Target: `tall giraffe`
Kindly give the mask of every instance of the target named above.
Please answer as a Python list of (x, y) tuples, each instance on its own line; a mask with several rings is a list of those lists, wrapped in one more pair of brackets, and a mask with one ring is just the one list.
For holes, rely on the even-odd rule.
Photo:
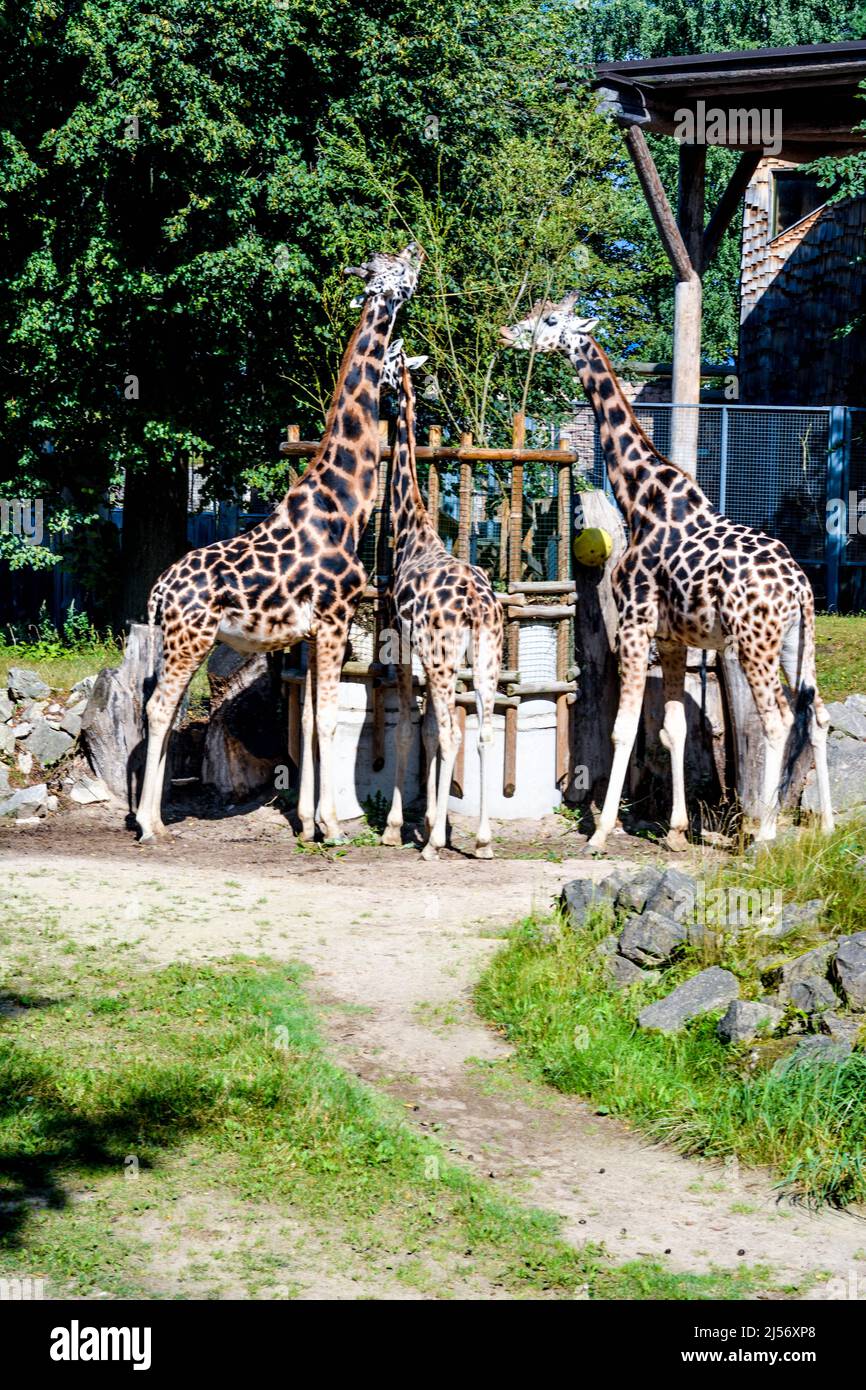
[[(399, 846), (402, 842), (403, 807), (402, 794), (411, 739), (411, 715), (413, 707), (411, 648), (416, 649), (426, 677), (426, 703), (423, 731), (427, 768), (427, 842), (421, 855), (434, 861), (447, 839), (447, 809), (454, 766), (461, 739), (455, 703), (458, 672), (470, 641), (478, 723), (480, 807), (475, 850), (476, 858), (493, 858), (486, 781), (486, 752), (493, 739), (493, 712), (502, 654), (503, 621), (500, 607), (485, 572), (454, 557), (446, 549), (426, 511), (418, 483), (415, 450), (415, 396), (410, 372), (427, 358), (406, 359), (399, 339), (388, 351), (382, 384), (399, 392), (399, 409), (392, 481), (392, 513), (394, 561), (392, 610), (401, 644), (397, 669), (399, 705), (394, 793), (382, 844)], [(440, 756), (438, 792), (436, 782), (437, 745)]]
[[(396, 313), (414, 291), (424, 253), (413, 242), (399, 255), (375, 254), (366, 264), (344, 271), (364, 280), (361, 319), (345, 351), (321, 444), (307, 471), (265, 521), (239, 536), (196, 549), (180, 559), (155, 582), (147, 609), (151, 630), (161, 627), (163, 652), (158, 680), (147, 706), (148, 740), (146, 766), (137, 817), (143, 843), (167, 832), (161, 820), (161, 801), (171, 724), (182, 692), (217, 640), (243, 653), (284, 649), (303, 639), (311, 641), (304, 713), (305, 745), (312, 751), (314, 710), (320, 762), (319, 822), (329, 838), (341, 837), (335, 809), (332, 757), (339, 679), (349, 626), (367, 579), (357, 549), (375, 504), (379, 450), (378, 429), (380, 374)], [(304, 838), (315, 838), (314, 771), (312, 756), (304, 756), (298, 809)]]
[[(764, 736), (764, 764), (759, 842), (775, 839), (780, 789), (789, 782), (797, 756), (809, 741), (815, 757), (822, 830), (833, 830), (826, 747), (829, 721), (816, 682), (814, 600), (807, 578), (781, 542), (720, 515), (690, 476), (662, 456), (643, 432), (605, 354), (591, 335), (596, 322), (575, 315), (576, 293), (557, 303), (537, 304), (526, 319), (502, 331), (505, 344), (568, 355), (596, 415), (608, 476), (628, 526), (629, 542), (611, 577), (619, 618), (621, 693), (613, 734), (614, 758), (604, 804), (590, 847), (602, 848), (616, 821), (625, 776), (640, 717), (651, 641), (656, 640), (663, 675), (665, 710), (662, 739), (671, 754), (673, 793), (671, 843), (681, 844), (688, 824), (684, 781), (685, 717), (684, 686), (687, 647), (734, 651), (752, 691)], [(793, 697), (793, 715), (779, 678), (780, 659)]]

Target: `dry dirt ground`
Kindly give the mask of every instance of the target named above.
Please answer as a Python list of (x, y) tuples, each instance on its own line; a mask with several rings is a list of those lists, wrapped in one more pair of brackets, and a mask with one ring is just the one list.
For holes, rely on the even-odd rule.
[[(473, 1015), (471, 989), (507, 927), (536, 907), (546, 908), (564, 881), (582, 875), (603, 876), (624, 859), (659, 853), (643, 841), (617, 839), (619, 857), (600, 862), (577, 857), (584, 838), (556, 816), (538, 824), (503, 827), (495, 861), (477, 862), (460, 851), (472, 838), (458, 827), (453, 851), (434, 864), (425, 864), (411, 845), (400, 851), (354, 846), (342, 851), (299, 849), (284, 818), (271, 806), (213, 821), (180, 816), (169, 843), (140, 849), (117, 811), (95, 807), (60, 814), (40, 827), (0, 829), (0, 860), (6, 889), (31, 910), (34, 951), (38, 950), (41, 913), (58, 914), (64, 934), (110, 953), (120, 945), (144, 964), (208, 960), (238, 952), (302, 961), (312, 967), (311, 988), (325, 1008), (333, 1055), (344, 1065), (402, 1100), (413, 1123), (430, 1128), (465, 1161), (526, 1202), (562, 1214), (568, 1240), (600, 1242), (617, 1262), (641, 1255), (657, 1256), (678, 1272), (766, 1264), (777, 1281), (799, 1283), (805, 1275), (823, 1273), (833, 1278), (815, 1283), (808, 1297), (834, 1296), (853, 1279), (866, 1284), (866, 1225), (860, 1212), (811, 1212), (779, 1201), (769, 1175), (687, 1158), (652, 1145), (581, 1101), (545, 1090), (522, 1078), (506, 1043)], [(320, 1288), (330, 1288), (324, 1268)]]

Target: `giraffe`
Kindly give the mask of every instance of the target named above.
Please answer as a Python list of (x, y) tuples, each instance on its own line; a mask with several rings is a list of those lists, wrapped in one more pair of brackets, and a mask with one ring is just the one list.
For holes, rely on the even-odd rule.
[[(642, 705), (651, 642), (655, 639), (662, 668), (665, 706), (662, 740), (670, 752), (672, 768), (671, 845), (681, 847), (688, 824), (684, 780), (686, 729), (684, 687), (687, 647), (734, 652), (753, 694), (764, 737), (764, 767), (757, 843), (774, 840), (780, 792), (788, 786), (795, 761), (808, 741), (815, 758), (822, 831), (833, 830), (826, 747), (829, 721), (816, 681), (814, 599), (806, 576), (780, 541), (719, 515), (692, 477), (663, 457), (643, 432), (607, 358), (591, 334), (598, 321), (575, 315), (576, 292), (559, 303), (536, 304), (526, 320), (501, 330), (504, 344), (547, 352), (560, 351), (569, 357), (594, 410), (610, 483), (627, 522), (629, 541), (610, 578), (618, 611), (621, 693), (613, 733), (614, 759), (603, 807), (590, 847), (600, 850), (614, 825)], [(779, 677), (780, 660), (793, 698), (793, 714)]]
[(136, 816), (143, 844), (166, 833), (160, 814), (168, 742), (176, 707), (194, 672), (218, 640), (243, 653), (284, 649), (305, 638), (310, 642), (303, 721), (305, 747), (298, 808), (303, 838), (314, 839), (316, 824), (312, 748), (315, 722), (320, 764), (319, 822), (328, 838), (341, 838), (334, 802), (333, 753), (339, 680), (349, 625), (368, 578), (358, 555), (360, 541), (375, 504), (379, 450), (378, 418), (381, 369), (397, 310), (414, 292), (424, 252), (413, 242), (399, 255), (376, 253), (364, 265), (343, 271), (364, 281), (360, 319), (345, 351), (320, 447), (303, 477), (291, 487), (268, 519), (241, 535), (190, 551), (161, 575), (149, 595), (148, 619), (152, 634), (162, 629), (162, 663), (147, 709), (148, 741), (144, 780)]
[[(402, 842), (403, 809), (402, 794), (411, 740), (411, 716), (413, 705), (411, 647), (416, 649), (426, 677), (426, 706), (422, 730), (427, 768), (426, 844), (421, 855), (427, 860), (436, 860), (447, 839), (447, 807), (454, 766), (461, 739), (455, 704), (458, 671), (470, 641), (478, 723), (480, 805), (474, 856), (484, 859), (493, 858), (486, 781), (486, 753), (493, 739), (493, 712), (502, 654), (503, 621), (500, 607), (485, 572), (449, 554), (428, 515), (418, 484), (415, 456), (415, 397), (410, 372), (427, 358), (405, 358), (400, 339), (388, 351), (382, 384), (398, 391), (399, 409), (391, 488), (394, 555), (391, 608), (400, 646), (397, 674), (399, 704), (394, 795), (381, 843), (399, 847)], [(437, 746), (440, 757), (438, 792), (436, 777)]]

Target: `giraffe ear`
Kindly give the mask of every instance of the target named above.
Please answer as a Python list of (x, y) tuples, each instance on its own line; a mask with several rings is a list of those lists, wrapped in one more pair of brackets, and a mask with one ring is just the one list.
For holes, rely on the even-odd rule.
[(359, 308), (363, 306), (365, 302), (365, 297), (362, 295), (358, 295), (350, 301), (350, 308)]
[(427, 355), (405, 358), (405, 365), (410, 372), (417, 370), (417, 369), (430, 359)]
[(585, 333), (592, 333), (598, 325), (599, 321), (597, 318), (591, 319), (579, 320), (579, 330)]
[(403, 348), (403, 338), (399, 338), (391, 342), (390, 351), (395, 356), (402, 352)]

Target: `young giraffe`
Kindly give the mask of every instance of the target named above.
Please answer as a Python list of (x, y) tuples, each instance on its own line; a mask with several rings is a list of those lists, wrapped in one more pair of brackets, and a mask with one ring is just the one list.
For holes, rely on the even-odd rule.
[[(433, 861), (446, 842), (448, 797), (461, 736), (455, 705), (457, 676), (470, 639), (478, 724), (480, 807), (475, 850), (477, 858), (493, 858), (486, 783), (486, 752), (493, 739), (493, 712), (502, 654), (503, 621), (500, 606), (484, 571), (457, 559), (447, 551), (427, 513), (418, 484), (415, 457), (415, 399), (410, 370), (427, 358), (405, 359), (399, 340), (389, 350), (382, 382), (400, 393), (397, 438), (392, 476), (392, 514), (394, 553), (392, 612), (401, 643), (397, 671), (399, 704), (394, 795), (382, 844), (400, 846), (403, 820), (402, 792), (411, 741), (411, 715), (413, 707), (411, 647), (416, 649), (426, 676), (426, 703), (423, 731), (427, 768), (427, 842), (421, 855)], [(436, 781), (436, 747), (440, 754), (438, 795)]]
[[(590, 333), (597, 321), (578, 318), (574, 312), (576, 293), (559, 303), (536, 305), (527, 319), (502, 331), (505, 344), (547, 352), (562, 350), (574, 365), (596, 416), (608, 474), (618, 504), (627, 519), (630, 540), (611, 577), (619, 618), (621, 693), (613, 734), (614, 758), (603, 809), (589, 846), (601, 849), (614, 825), (642, 704), (651, 640), (656, 641), (663, 672), (665, 711), (662, 740), (671, 754), (673, 793), (671, 841), (681, 843), (688, 824), (684, 782), (685, 717), (684, 684), (687, 647), (735, 651), (752, 691), (764, 735), (764, 767), (759, 842), (775, 839), (780, 785), (786, 786), (798, 755), (809, 741), (815, 757), (822, 828), (828, 834), (833, 828), (826, 748), (829, 719), (816, 687), (814, 599), (807, 578), (782, 543), (744, 525), (735, 525), (717, 512), (693, 479), (658, 453), (640, 427), (606, 357)], [(794, 699), (793, 715), (779, 679), (780, 660)], [(793, 729), (783, 781), (782, 770), (786, 742)]]
[(162, 629), (163, 655), (158, 681), (147, 705), (148, 741), (145, 775), (137, 815), (142, 843), (166, 833), (160, 815), (168, 741), (177, 705), (192, 676), (217, 640), (243, 653), (284, 649), (305, 638), (310, 644), (303, 722), (305, 747), (298, 810), (306, 840), (315, 837), (313, 742), (314, 700), (320, 764), (319, 821), (328, 837), (339, 840), (340, 830), (335, 811), (332, 754), (337, 718), (338, 686), (348, 630), (367, 579), (357, 550), (375, 504), (379, 453), (378, 420), (381, 368), (397, 311), (415, 290), (423, 253), (413, 242), (399, 256), (376, 253), (367, 264), (344, 271), (365, 280), (361, 318), (344, 355), (322, 442), (307, 471), (265, 521), (239, 536), (191, 551), (168, 569), (155, 583), (148, 604), (148, 624)]

